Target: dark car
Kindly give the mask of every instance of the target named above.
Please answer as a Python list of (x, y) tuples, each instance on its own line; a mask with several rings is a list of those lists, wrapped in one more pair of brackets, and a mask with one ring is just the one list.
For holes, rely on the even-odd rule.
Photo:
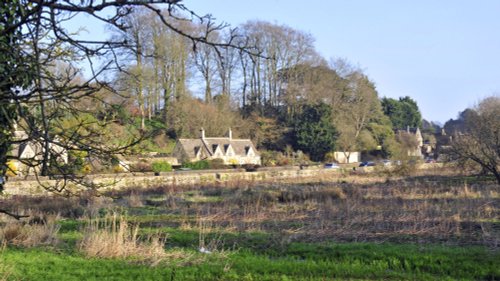
[(375, 166), (375, 163), (371, 161), (366, 161), (368, 162), (364, 162), (360, 163), (359, 167), (362, 167)]

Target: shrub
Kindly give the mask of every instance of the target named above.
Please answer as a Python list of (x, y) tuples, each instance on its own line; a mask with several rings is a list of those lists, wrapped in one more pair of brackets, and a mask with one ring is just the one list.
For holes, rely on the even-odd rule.
[(125, 172), (125, 170), (122, 166), (118, 165), (113, 165), (112, 169), (113, 173), (121, 173)]
[(189, 168), (193, 170), (199, 170), (208, 169), (210, 168), (210, 164), (208, 160), (199, 160), (201, 161), (191, 162), (187, 162), (182, 165), (185, 168)]
[(172, 171), (172, 167), (171, 164), (166, 161), (155, 161), (157, 162), (153, 162), (151, 166), (154, 173), (155, 172), (167, 172)]
[(86, 174), (86, 175), (91, 173), (92, 171), (92, 166), (90, 164), (86, 164), (82, 167), (81, 172), (81, 173)]
[(274, 166), (277, 164), (278, 160), (277, 160), (279, 156), (282, 153), (275, 151), (261, 151), (261, 157), (263, 166)]
[(8, 170), (7, 168), (6, 176), (11, 177), (13, 177), (17, 175), (18, 173), (18, 168), (15, 162), (13, 161), (8, 161), (7, 164)]

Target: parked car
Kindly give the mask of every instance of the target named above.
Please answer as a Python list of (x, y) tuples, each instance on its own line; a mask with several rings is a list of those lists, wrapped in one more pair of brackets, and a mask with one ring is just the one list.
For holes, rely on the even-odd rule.
[(341, 167), (336, 163), (325, 163), (324, 168), (327, 169), (338, 169)]
[(364, 162), (360, 163), (359, 167), (362, 167), (375, 166), (375, 163), (371, 161), (366, 161), (368, 162)]
[(392, 165), (392, 161), (387, 159), (385, 159), (381, 161), (382, 165), (385, 166), (390, 166)]

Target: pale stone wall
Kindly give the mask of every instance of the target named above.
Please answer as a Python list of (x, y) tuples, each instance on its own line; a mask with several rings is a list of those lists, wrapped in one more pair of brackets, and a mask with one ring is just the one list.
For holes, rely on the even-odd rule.
[[(330, 176), (340, 173), (335, 169), (300, 169), (297, 167), (288, 167), (285, 169), (271, 169), (262, 171), (250, 172), (246, 172), (242, 169), (228, 170), (195, 171), (175, 172), (169, 172), (161, 173), (157, 177), (153, 173), (115, 174), (91, 176), (86, 180), (93, 183), (104, 185), (103, 189), (144, 188), (155, 187), (165, 185), (183, 185), (206, 184), (218, 182), (237, 181), (253, 181), (272, 180), (302, 178), (318, 176)], [(6, 185), (4, 191), (6, 195), (28, 195), (43, 194), (48, 192), (39, 184), (46, 186), (55, 186), (58, 181), (45, 178), (40, 178), (40, 184), (35, 180), (21, 180), (9, 181)], [(74, 184), (70, 184), (66, 187), (70, 190), (78, 190)]]
[[(139, 189), (169, 185), (188, 185), (207, 184), (219, 182), (223, 182), (254, 181), (295, 179), (315, 177), (323, 177), (327, 178), (336, 177), (346, 177), (337, 169), (324, 169), (320, 167), (310, 167), (306, 169), (301, 169), (298, 167), (280, 167), (276, 168), (267, 168), (254, 172), (246, 172), (242, 169), (213, 170), (195, 171), (171, 172), (160, 173), (158, 177), (151, 173), (131, 173), (100, 175), (89, 176), (87, 180), (97, 184), (108, 185), (103, 189), (114, 189), (135, 188)], [(57, 180), (51, 180), (45, 177), (40, 177), (38, 182), (31, 177), (30, 180), (9, 180), (5, 186), (4, 194), (7, 196), (14, 195), (40, 195), (50, 193), (39, 184), (46, 186), (53, 186), (57, 184)], [(426, 163), (418, 165), (417, 169), (432, 169), (444, 167), (442, 163)], [(375, 171), (374, 167), (360, 167), (355, 170), (369, 173)], [(73, 184), (69, 184), (67, 189), (75, 191), (79, 189)], [(375, 179), (385, 180), (385, 177), (372, 177)]]

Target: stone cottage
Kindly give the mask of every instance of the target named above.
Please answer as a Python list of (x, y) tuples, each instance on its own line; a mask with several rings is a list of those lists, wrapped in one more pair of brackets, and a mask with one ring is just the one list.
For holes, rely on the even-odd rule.
[(408, 156), (419, 157), (423, 157), (423, 148), (424, 144), (423, 141), (423, 137), (419, 128), (411, 128), (408, 126), (406, 130), (402, 129), (395, 131), (397, 138), (404, 144), (408, 146)]
[[(16, 124), (14, 124), (13, 144), (9, 153), (14, 159), (10, 160), (10, 167), (15, 171), (11, 171), (11, 173), (15, 173), (19, 176), (31, 175), (38, 172), (40, 162), (43, 158), (44, 150), (42, 144), (31, 139), (25, 131), (18, 129)], [(68, 162), (68, 154), (66, 149), (52, 142), (49, 144), (50, 156), (55, 157), (57, 162), (67, 164)]]
[(200, 138), (196, 139), (179, 139), (177, 142), (173, 152), (173, 156), (180, 160), (178, 162), (193, 162), (201, 160), (205, 160), (222, 159), (225, 165), (243, 165), (248, 164), (257, 165), (261, 165), (261, 156), (250, 139), (236, 139), (232, 138), (232, 132), (229, 128), (228, 137), (206, 137), (203, 129), (200, 130)]

